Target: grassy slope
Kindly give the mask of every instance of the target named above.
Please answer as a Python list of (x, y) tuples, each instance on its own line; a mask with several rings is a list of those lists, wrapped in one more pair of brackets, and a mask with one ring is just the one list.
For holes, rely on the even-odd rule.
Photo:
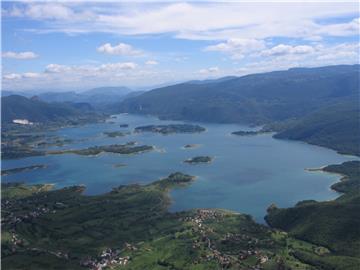
[[(329, 266), (336, 262), (340, 263), (341, 261), (356, 262), (358, 267), (360, 262), (355, 259), (360, 257), (360, 195), (359, 191), (360, 175), (360, 161), (354, 161), (350, 162), (346, 162), (340, 165), (329, 165), (322, 170), (329, 172), (338, 173), (345, 176), (339, 184), (335, 184), (332, 188), (347, 192), (334, 201), (322, 202), (314, 202), (314, 201), (298, 203), (295, 207), (285, 209), (271, 208), (266, 218), (267, 222), (273, 227), (279, 228), (289, 232), (291, 235), (310, 242), (325, 246), (334, 251), (337, 256), (336, 258), (315, 258), (311, 255), (298, 253), (297, 256), (305, 261), (311, 262), (316, 265), (322, 265), (327, 269), (333, 269)], [(347, 266), (347, 269), (356, 269), (355, 266)], [(336, 269), (345, 269), (337, 267)]]
[[(167, 192), (170, 188), (191, 183), (195, 179), (178, 173), (145, 186), (138, 185), (122, 186), (107, 194), (96, 196), (82, 196), (83, 187), (74, 187), (51, 191), (41, 190), (41, 186), (34, 187), (21, 185), (11, 186), (3, 186), (2, 193), (4, 197), (2, 211), (4, 222), (2, 229), (2, 268), (7, 269), (87, 269), (80, 266), (80, 262), (86, 258), (98, 259), (101, 252), (108, 248), (119, 251), (122, 256), (130, 256), (131, 260), (125, 269), (219, 269), (221, 264), (220, 256), (228, 260), (227, 266), (231, 269), (247, 269), (256, 265), (260, 256), (268, 256), (269, 261), (262, 265), (266, 269), (282, 269), (286, 266), (296, 270), (312, 268), (293, 257), (292, 252), (304, 250), (313, 256), (319, 247), (289, 237), (285, 234), (255, 223), (249, 216), (220, 210), (212, 210), (203, 214), (202, 209), (177, 213), (167, 213), (169, 201)], [(249, 250), (256, 253), (243, 260), (239, 260), (238, 254)], [(40, 209), (49, 209), (34, 218), (24, 218), (29, 213), (43, 211)], [(23, 218), (21, 222), (13, 224), (14, 216)], [(13, 234), (21, 242), (15, 245), (12, 239)], [(124, 248), (128, 242), (136, 249)], [(113, 265), (122, 270), (124, 266)], [(197, 221), (201, 219), (201, 227)]]

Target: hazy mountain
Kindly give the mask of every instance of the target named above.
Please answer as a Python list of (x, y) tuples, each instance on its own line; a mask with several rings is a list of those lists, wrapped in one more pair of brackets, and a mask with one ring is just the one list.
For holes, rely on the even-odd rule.
[(68, 101), (75, 102), (84, 102), (89, 103), (97, 107), (102, 106), (122, 100), (124, 97), (132, 92), (132, 90), (128, 88), (124, 87), (99, 87), (101, 88), (96, 88), (81, 92), (70, 91), (66, 92), (48, 92), (42, 93), (38, 95), (41, 100), (48, 102), (64, 102)]
[(42, 101), (35, 97), (30, 99), (19, 95), (10, 95), (12, 96), (1, 97), (1, 103), (2, 123), (11, 123), (15, 119), (26, 119), (32, 122), (49, 122), (67, 120), (71, 118), (78, 117), (87, 114), (95, 114), (92, 107), (88, 104), (84, 103), (75, 103), (65, 102), (47, 103)]

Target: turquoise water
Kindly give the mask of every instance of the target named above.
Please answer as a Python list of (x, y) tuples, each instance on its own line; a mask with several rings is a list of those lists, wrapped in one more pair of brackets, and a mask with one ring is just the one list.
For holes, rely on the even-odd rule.
[[(171, 194), (173, 201), (170, 211), (183, 210), (193, 208), (225, 208), (253, 215), (256, 220), (262, 221), (267, 208), (272, 202), (281, 207), (288, 207), (303, 199), (327, 200), (335, 198), (337, 194), (328, 187), (337, 180), (339, 176), (318, 172), (309, 172), (304, 169), (338, 163), (359, 158), (339, 154), (331, 150), (299, 142), (273, 139), (270, 134), (247, 137), (233, 136), (231, 132), (242, 129), (252, 130), (250, 128), (233, 124), (209, 124), (199, 123), (208, 130), (199, 134), (181, 134), (165, 135), (149, 133), (132, 134), (125, 137), (109, 138), (102, 133), (115, 130), (130, 131), (138, 125), (177, 123), (183, 123), (178, 121), (161, 121), (154, 117), (122, 114), (106, 123), (85, 125), (81, 127), (65, 128), (49, 133), (73, 139), (74, 143), (61, 147), (52, 147), (52, 149), (74, 148), (82, 148), (95, 145), (119, 144), (134, 140), (141, 144), (156, 145), (157, 151), (133, 155), (121, 155), (108, 153), (97, 156), (81, 156), (73, 154), (45, 156), (2, 161), (2, 168), (6, 169), (37, 164), (48, 164), (48, 168), (5, 176), (1, 181), (20, 181), (28, 183), (54, 183), (58, 187), (81, 184), (87, 185), (86, 194), (97, 194), (109, 191), (113, 187), (123, 184), (136, 183), (148, 183), (177, 171), (197, 176), (197, 180), (190, 186), (173, 190)], [(215, 157), (213, 163), (194, 165), (183, 163), (184, 160), (199, 155), (207, 155)], [(187, 144), (200, 144), (198, 148), (188, 149), (181, 148)], [(130, 128), (119, 128), (120, 123), (128, 123)], [(117, 169), (113, 166), (120, 163), (127, 165)]]

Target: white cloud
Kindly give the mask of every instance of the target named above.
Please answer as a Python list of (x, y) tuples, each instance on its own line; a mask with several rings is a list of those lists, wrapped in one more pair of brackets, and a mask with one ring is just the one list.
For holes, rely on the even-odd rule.
[(50, 64), (46, 66), (45, 71), (47, 73), (60, 73), (68, 71), (72, 70), (71, 69), (70, 67), (64, 65), (54, 64)]
[(291, 45), (280, 44), (278, 45), (271, 48), (272, 49), (263, 50), (261, 53), (262, 56), (279, 56), (291, 54), (307, 54), (312, 53), (315, 51), (313, 47), (312, 46), (304, 45), (291, 46)]
[(23, 72), (22, 77), (27, 78), (38, 78), (42, 75), (40, 73), (28, 72), (25, 73), (24, 74)]
[(147, 65), (158, 65), (158, 62), (154, 60), (149, 60), (144, 63)]
[(241, 75), (261, 72), (265, 72), (277, 70), (282, 70), (294, 67), (311, 67), (331, 65), (350, 64), (358, 63), (360, 51), (360, 43), (341, 43), (343, 44), (329, 45), (328, 46), (320, 45), (315, 46), (311, 52), (299, 54), (287, 54), (267, 56), (260, 56), (253, 61), (243, 64), (241, 68), (237, 69), (237, 75)]
[(23, 60), (33, 59), (38, 57), (38, 55), (33, 52), (29, 51), (23, 52), (17, 52), (7, 51), (9, 52), (4, 52), (2, 55), (3, 58), (9, 58)]
[(202, 69), (198, 71), (199, 74), (206, 75), (218, 73), (221, 70), (217, 67), (209, 67), (211, 68)]
[(3, 78), (7, 80), (11, 80), (20, 79), (22, 77), (21, 74), (13, 73), (9, 74), (5, 74), (4, 73)]
[(102, 71), (121, 70), (132, 70), (136, 68), (137, 66), (138, 65), (132, 62), (125, 62), (123, 63), (114, 63), (104, 64), (100, 66), (98, 70)]
[(110, 43), (106, 43), (97, 48), (97, 51), (102, 53), (115, 55), (128, 56), (132, 56), (141, 55), (142, 53), (142, 51), (134, 49), (131, 45), (123, 43), (120, 43), (114, 46), (113, 47)]
[(12, 73), (3, 75), (3, 79), (8, 80), (17, 80), (31, 78), (38, 78), (42, 75), (40, 73), (28, 72), (22, 74), (16, 73)]
[(202, 3), (146, 3), (139, 5), (134, 5), (126, 3), (112, 4), (107, 6), (97, 3), (64, 3), (27, 3), (21, 6), (15, 4), (13, 8), (6, 9), (5, 16), (25, 16), (42, 22), (46, 26), (39, 31), (57, 31), (74, 34), (92, 32), (103, 32), (124, 35), (136, 35), (168, 33), (179, 38), (205, 40), (226, 40), (231, 38), (258, 39), (263, 39), (271, 37), (286, 37), (309, 38), (316, 36), (353, 36), (358, 34), (359, 28), (359, 19), (352, 20), (340, 23), (318, 23), (321, 19), (353, 14), (358, 14), (358, 4), (354, 2), (309, 2), (305, 3), (295, 2), (261, 3), (257, 2), (219, 3), (212, 2)]
[(265, 45), (264, 41), (255, 39), (247, 39), (233, 38), (231, 39), (230, 39), (225, 42), (214, 45), (208, 46), (205, 49), (205, 51), (216, 51), (226, 53), (231, 55), (233, 59), (242, 59), (244, 56), (244, 54), (251, 52), (260, 50), (265, 48)]

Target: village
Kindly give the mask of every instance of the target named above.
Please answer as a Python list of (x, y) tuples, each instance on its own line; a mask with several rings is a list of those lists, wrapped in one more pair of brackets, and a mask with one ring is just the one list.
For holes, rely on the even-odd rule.
[[(217, 260), (222, 269), (227, 269), (231, 267), (235, 264), (239, 264), (240, 262), (245, 260), (251, 256), (255, 256), (257, 261), (257, 265), (249, 269), (255, 269), (253, 270), (262, 269), (261, 265), (269, 261), (269, 257), (266, 255), (261, 253), (258, 249), (252, 248), (245, 250), (240, 251), (237, 257), (232, 254), (227, 254), (218, 250), (215, 243), (210, 239), (210, 235), (214, 233), (213, 229), (206, 225), (206, 221), (211, 220), (221, 220), (225, 214), (216, 210), (208, 209), (198, 209), (195, 215), (186, 217), (182, 220), (189, 222), (193, 225), (192, 231), (201, 235), (199, 239), (194, 241), (192, 245), (193, 249), (199, 249), (204, 246), (209, 252), (206, 256), (206, 260)], [(233, 240), (238, 240), (245, 241), (251, 246), (255, 246), (260, 241), (245, 234), (235, 234), (227, 233), (225, 237), (222, 241)]]

